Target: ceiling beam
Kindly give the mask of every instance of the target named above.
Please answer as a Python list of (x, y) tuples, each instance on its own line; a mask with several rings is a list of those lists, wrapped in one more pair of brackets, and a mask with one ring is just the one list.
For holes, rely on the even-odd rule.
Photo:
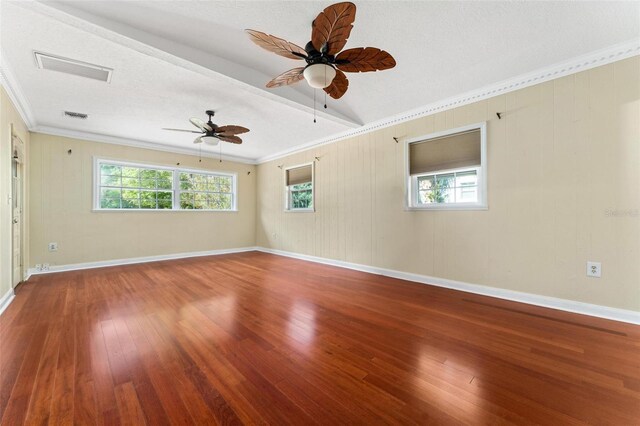
[[(313, 98), (295, 90), (287, 90), (282, 96), (263, 89), (264, 84), (270, 77), (254, 69), (230, 61), (193, 47), (182, 44), (148, 33), (127, 25), (93, 15), (61, 3), (36, 1), (38, 2), (16, 2), (19, 6), (50, 17), (64, 23), (99, 36), (105, 39), (142, 53), (214, 79), (235, 85), (240, 89), (303, 112), (314, 115)], [(314, 111), (318, 117), (351, 128), (356, 128), (364, 124), (357, 119), (335, 109), (325, 110), (321, 108)]]

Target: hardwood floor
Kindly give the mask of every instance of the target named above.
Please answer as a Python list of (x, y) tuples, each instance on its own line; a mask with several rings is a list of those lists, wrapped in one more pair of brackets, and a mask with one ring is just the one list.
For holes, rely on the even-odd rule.
[(3, 425), (36, 424), (256, 424), (512, 424), (640, 424), (640, 327), (525, 305), (256, 252), (34, 276), (18, 289), (16, 299), (0, 317), (0, 414)]

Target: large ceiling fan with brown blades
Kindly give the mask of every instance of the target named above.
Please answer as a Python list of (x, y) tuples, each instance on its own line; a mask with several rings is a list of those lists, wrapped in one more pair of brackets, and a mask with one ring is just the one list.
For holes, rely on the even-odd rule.
[(209, 117), (207, 123), (198, 118), (190, 118), (189, 122), (199, 129), (198, 131), (181, 129), (167, 128), (163, 128), (163, 130), (186, 132), (200, 134), (194, 141), (195, 144), (205, 143), (209, 145), (217, 145), (219, 141), (223, 141), (238, 144), (242, 144), (242, 139), (236, 135), (251, 131), (245, 127), (234, 125), (218, 126), (212, 122), (212, 118), (216, 113), (212, 110), (207, 110), (206, 113)]
[(394, 58), (386, 51), (372, 47), (364, 47), (342, 50), (346, 44), (355, 20), (356, 6), (350, 2), (341, 2), (327, 7), (313, 20), (311, 39), (304, 48), (277, 37), (255, 30), (246, 30), (253, 42), (265, 49), (287, 58), (306, 61), (306, 66), (292, 69), (276, 77), (267, 83), (266, 87), (271, 88), (293, 84), (305, 78), (310, 86), (316, 88), (322, 88), (330, 96), (335, 99), (341, 98), (347, 90), (349, 83), (344, 72), (369, 72), (390, 69), (396, 65)]

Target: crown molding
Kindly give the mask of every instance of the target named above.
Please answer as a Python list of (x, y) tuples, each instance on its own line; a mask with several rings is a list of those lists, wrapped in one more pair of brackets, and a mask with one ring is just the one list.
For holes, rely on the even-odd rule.
[(364, 134), (408, 121), (427, 116), (493, 97), (580, 72), (638, 55), (640, 55), (640, 40), (635, 39), (586, 54), (547, 67), (487, 86), (395, 115), (331, 136), (303, 144), (298, 146), (256, 159), (256, 164), (261, 164), (324, 145), (340, 141), (352, 137)]
[(37, 133), (83, 140), (100, 143), (105, 143), (166, 152), (217, 159), (220, 158), (225, 161), (254, 165), (256, 164), (255, 160), (236, 156), (200, 151), (194, 148), (178, 147), (134, 139), (130, 139), (101, 134), (47, 126), (35, 126), (31, 131)]
[(30, 105), (15, 78), (6, 59), (6, 56), (3, 51), (0, 51), (0, 83), (5, 89), (9, 97), (26, 126), (30, 131), (35, 125), (35, 120), (31, 110)]

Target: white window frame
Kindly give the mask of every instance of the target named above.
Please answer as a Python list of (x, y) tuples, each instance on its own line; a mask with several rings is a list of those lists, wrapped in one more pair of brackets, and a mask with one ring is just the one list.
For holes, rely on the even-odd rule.
[[(404, 195), (405, 210), (425, 211), (432, 210), (488, 210), (487, 193), (487, 169), (488, 165), (487, 160), (487, 149), (486, 122), (481, 122), (429, 134), (409, 139), (404, 141), (405, 171), (405, 197)], [(439, 170), (412, 176), (410, 173), (410, 144), (448, 136), (463, 132), (471, 131), (473, 130), (480, 130), (481, 156), (481, 165), (478, 167), (471, 167), (443, 170)], [(478, 170), (477, 174), (478, 180), (478, 201), (470, 203), (434, 203), (424, 204), (418, 203), (418, 193), (417, 178), (420, 176), (427, 176), (437, 174), (442, 174), (467, 170), (476, 168)]]
[[(315, 163), (313, 162), (306, 163), (290, 166), (283, 169), (284, 203), (284, 212), (315, 212), (316, 201), (315, 198)], [(291, 200), (291, 192), (287, 183), (287, 171), (292, 169), (301, 168), (299, 167), (311, 166), (311, 174), (312, 208), (290, 208)]]
[[(93, 211), (100, 212), (109, 212), (113, 211), (120, 212), (225, 212), (237, 212), (237, 195), (238, 191), (237, 184), (237, 173), (224, 172), (201, 169), (185, 168), (178, 166), (166, 166), (149, 163), (125, 161), (94, 157), (93, 166)], [(173, 171), (173, 176), (172, 189), (164, 190), (167, 192), (172, 192), (172, 209), (146, 209), (140, 208), (134, 209), (112, 208), (104, 208), (100, 207), (101, 172), (101, 164), (111, 164), (120, 166)], [(181, 172), (188, 173), (202, 174), (228, 177), (232, 177), (232, 209), (184, 209), (180, 208), (180, 178), (179, 176)]]

